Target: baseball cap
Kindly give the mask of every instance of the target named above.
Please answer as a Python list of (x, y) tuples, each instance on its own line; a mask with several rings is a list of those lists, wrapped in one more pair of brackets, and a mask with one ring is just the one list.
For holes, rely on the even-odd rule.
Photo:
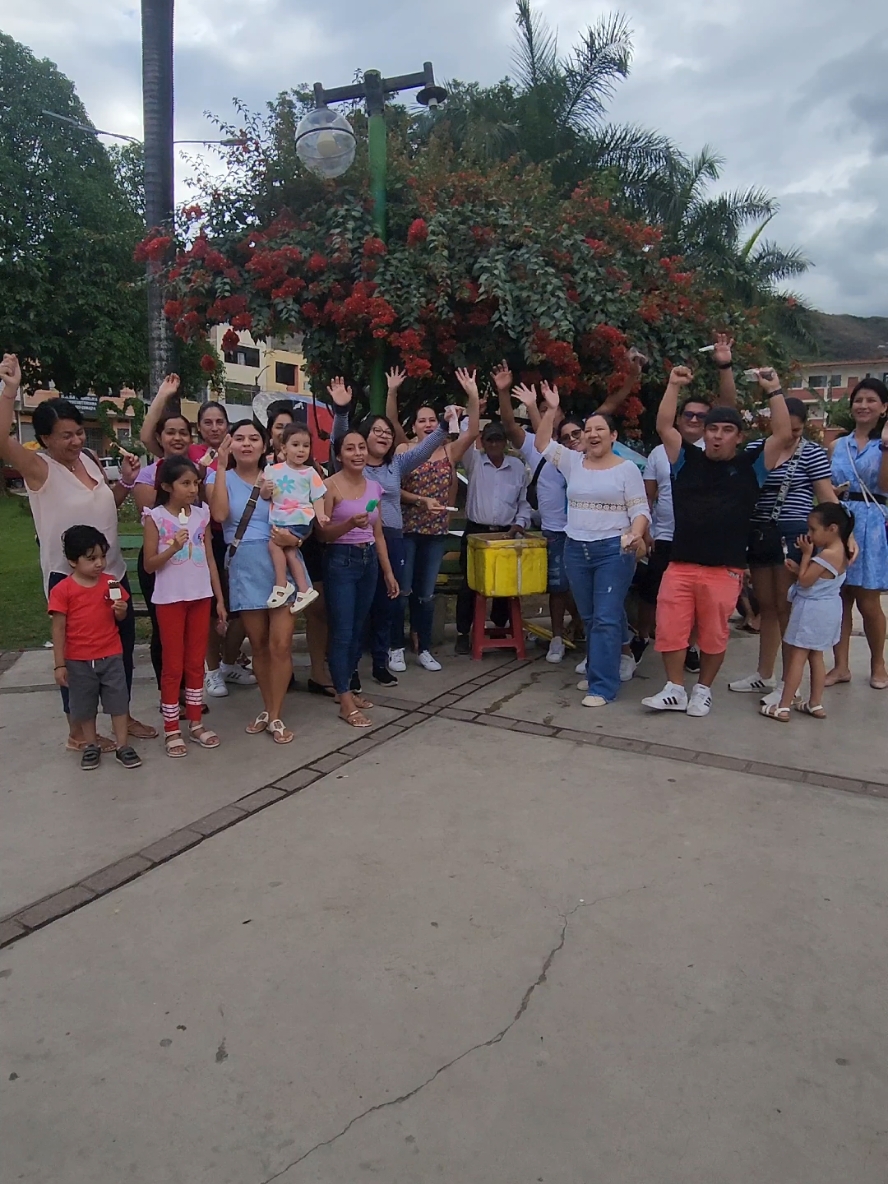
[(704, 426), (717, 423), (730, 424), (736, 426), (738, 430), (743, 431), (745, 426), (741, 415), (735, 408), (729, 407), (718, 407), (711, 407), (704, 419)]

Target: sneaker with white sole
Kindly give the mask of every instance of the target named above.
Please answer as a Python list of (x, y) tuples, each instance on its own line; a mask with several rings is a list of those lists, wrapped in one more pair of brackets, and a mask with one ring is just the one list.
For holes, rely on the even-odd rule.
[(244, 687), (255, 686), (257, 682), (256, 677), (251, 670), (238, 663), (230, 665), (224, 663), (220, 664), (220, 671), (225, 682)]
[(563, 638), (559, 636), (553, 636), (549, 644), (546, 656), (546, 661), (552, 663), (560, 663), (563, 659), (565, 655), (565, 644)]
[(397, 649), (390, 649), (388, 655), (388, 668), (393, 672), (405, 672), (407, 668), (405, 658), (405, 652), (403, 648)]
[(775, 688), (777, 681), (775, 677), (765, 678), (757, 672), (749, 676), (731, 682), (727, 685), (730, 691), (741, 693), (766, 693)]
[(442, 666), (427, 649), (417, 654), (417, 661), (426, 671), (436, 672), (442, 670)]
[(588, 694), (583, 698), (582, 703), (583, 707), (595, 708), (607, 705), (607, 700), (601, 696), (592, 694)]
[(708, 715), (711, 709), (712, 703), (711, 689), (698, 682), (692, 689), (687, 706), (687, 715), (695, 717), (704, 717)]
[(586, 658), (582, 658), (584, 659), (579, 663), (577, 665), (575, 669), (575, 673), (580, 674), (586, 674), (587, 662)]
[(294, 615), (304, 610), (309, 605), (319, 598), (319, 593), (315, 588), (311, 588), (306, 591), (297, 593), (294, 601), (290, 606), (290, 613)]
[(658, 694), (641, 699), (642, 705), (657, 711), (667, 711), (686, 712), (688, 707), (688, 696), (683, 686), (668, 682)]
[(621, 682), (628, 682), (633, 678), (637, 664), (635, 658), (630, 654), (621, 654), (620, 660), (619, 677)]
[(229, 693), (225, 681), (225, 677), (221, 669), (207, 670), (205, 673), (204, 688), (207, 695), (211, 697), (226, 697)]
[(776, 686), (775, 689), (761, 698), (760, 702), (762, 706), (776, 706), (780, 704), (783, 695), (784, 687), (784, 681), (779, 681)]

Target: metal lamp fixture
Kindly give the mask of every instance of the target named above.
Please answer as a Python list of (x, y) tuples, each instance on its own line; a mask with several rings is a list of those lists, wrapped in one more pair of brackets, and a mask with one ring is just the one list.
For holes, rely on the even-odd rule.
[(303, 164), (316, 175), (325, 179), (332, 179), (343, 175), (354, 161), (356, 149), (355, 133), (351, 125), (343, 115), (323, 105), (308, 113), (300, 122), (296, 130), (295, 141), (296, 152)]

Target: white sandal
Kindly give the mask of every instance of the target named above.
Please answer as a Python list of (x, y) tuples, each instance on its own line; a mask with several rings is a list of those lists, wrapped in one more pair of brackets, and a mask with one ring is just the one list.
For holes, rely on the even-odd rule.
[(245, 731), (250, 735), (260, 734), (267, 730), (270, 720), (269, 715), (267, 711), (262, 711), (256, 718), (253, 723), (246, 726)]
[(295, 586), (289, 582), (284, 586), (275, 585), (267, 601), (267, 608), (272, 609), (283, 607), (295, 591)]
[(276, 719), (269, 724), (268, 730), (276, 744), (287, 744), (293, 741), (295, 737), (293, 732), (288, 730), (280, 719)]

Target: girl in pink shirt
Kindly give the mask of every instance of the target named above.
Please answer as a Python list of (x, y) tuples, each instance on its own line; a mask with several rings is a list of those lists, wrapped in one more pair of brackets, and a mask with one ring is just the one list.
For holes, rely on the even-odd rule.
[(191, 739), (205, 748), (219, 747), (219, 737), (201, 723), (204, 661), (210, 625), (210, 604), (215, 597), (218, 619), (223, 625), (227, 618), (217, 567), (207, 535), (210, 517), (208, 506), (199, 503), (200, 478), (195, 464), (185, 456), (166, 459), (159, 466), (156, 505), (144, 514), (144, 565), (147, 572), (155, 574), (154, 602), (162, 645), (161, 700), (167, 754), (171, 757), (187, 756), (179, 725), (179, 692), (184, 677), (186, 715)]

